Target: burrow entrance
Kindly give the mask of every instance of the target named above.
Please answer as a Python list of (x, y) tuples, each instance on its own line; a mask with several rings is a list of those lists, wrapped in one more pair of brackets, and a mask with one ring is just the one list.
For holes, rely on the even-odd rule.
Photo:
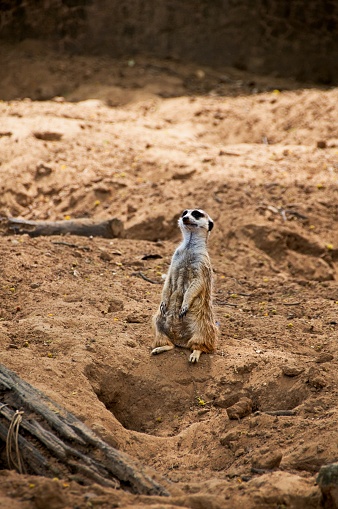
[(161, 375), (157, 372), (143, 371), (130, 371), (104, 366), (91, 365), (86, 370), (86, 375), (92, 386), (98, 398), (122, 425), (126, 429), (159, 436), (172, 436), (179, 433), (181, 429), (188, 425), (189, 415), (197, 409), (194, 385), (188, 379), (184, 384), (180, 384)]
[[(238, 375), (236, 381), (229, 375), (229, 382), (225, 384), (223, 375), (217, 380), (206, 371), (197, 383), (195, 373), (197, 367), (193, 365), (194, 371), (190, 372), (184, 362), (180, 365), (176, 362), (175, 367), (170, 374), (146, 364), (134, 369), (93, 364), (86, 368), (86, 375), (97, 397), (122, 425), (126, 429), (157, 436), (174, 436), (200, 419), (201, 412), (217, 407), (222, 412), (221, 407), (225, 409), (234, 404), (243, 396), (251, 397), (253, 404), (253, 411), (291, 410), (303, 403), (309, 397), (310, 391), (304, 376), (296, 377), (288, 377), (281, 375), (276, 378), (272, 372), (263, 383), (257, 383), (257, 373), (252, 373), (242, 377)], [(207, 404), (201, 410), (199, 395), (206, 396)]]

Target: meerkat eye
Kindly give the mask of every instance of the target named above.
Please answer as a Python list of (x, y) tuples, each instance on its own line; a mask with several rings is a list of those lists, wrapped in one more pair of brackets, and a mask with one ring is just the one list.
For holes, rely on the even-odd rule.
[(184, 217), (188, 212), (188, 210), (187, 210), (183, 211), (183, 212), (181, 216), (182, 217)]
[(204, 217), (204, 214), (197, 210), (194, 210), (191, 214), (196, 220), (200, 219), (200, 218)]

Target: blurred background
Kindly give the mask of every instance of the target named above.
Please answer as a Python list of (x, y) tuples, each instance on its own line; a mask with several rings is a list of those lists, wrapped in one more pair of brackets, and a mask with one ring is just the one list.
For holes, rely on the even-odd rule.
[(79, 54), (107, 55), (114, 57), (144, 55), (160, 58), (173, 59), (210, 66), (232, 66), (240, 70), (263, 74), (272, 73), (277, 76), (329, 85), (338, 82), (338, 2), (334, 0), (258, 0), (254, 2), (247, 0), (150, 0), (146, 1), (136, 0), (1, 0), (0, 5), (0, 43), (15, 43), (30, 40), (47, 42), (53, 49)]

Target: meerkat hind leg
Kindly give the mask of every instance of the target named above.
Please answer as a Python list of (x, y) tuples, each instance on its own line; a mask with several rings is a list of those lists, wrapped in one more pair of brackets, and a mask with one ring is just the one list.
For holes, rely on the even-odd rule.
[(202, 352), (202, 351), (194, 349), (189, 358), (189, 362), (193, 363), (197, 363), (199, 360), (200, 356)]
[(163, 345), (165, 346), (160, 346), (153, 349), (151, 352), (152, 355), (156, 355), (164, 352), (167, 351), (174, 349), (174, 345)]

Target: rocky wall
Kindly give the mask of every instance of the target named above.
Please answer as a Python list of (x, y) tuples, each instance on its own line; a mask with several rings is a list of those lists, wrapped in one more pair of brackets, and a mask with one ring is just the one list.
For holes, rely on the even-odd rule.
[(248, 0), (29, 0), (0, 0), (0, 40), (16, 41), (28, 38), (48, 39), (61, 49), (75, 52), (104, 53), (114, 56), (132, 56), (140, 52), (163, 58), (177, 58), (202, 64), (221, 66), (235, 66), (245, 70), (261, 73), (274, 73), (283, 76), (329, 84), (338, 83), (338, 2), (334, 0), (258, 0), (254, 2)]

